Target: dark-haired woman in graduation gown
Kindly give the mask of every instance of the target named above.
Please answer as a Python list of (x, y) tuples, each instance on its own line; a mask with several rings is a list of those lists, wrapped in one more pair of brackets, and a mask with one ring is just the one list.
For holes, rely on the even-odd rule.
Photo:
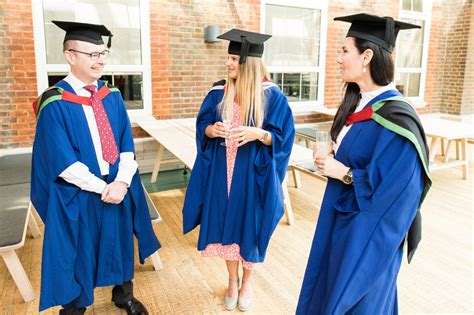
[(338, 59), (343, 79), (347, 84), (345, 94), (334, 121), (331, 131), (335, 156), (324, 157), (315, 152), (315, 165), (329, 178), (324, 196), (296, 312), (298, 314), (398, 314), (396, 281), (402, 258), (403, 248), (407, 247), (409, 262), (421, 238), (421, 221), (419, 209), (431, 183), (428, 170), (428, 154), (424, 133), (415, 111), (393, 86), (394, 67), (391, 54), (398, 30), (418, 27), (413, 25), (366, 14), (358, 14), (335, 19), (353, 23), (344, 42), (342, 54)]

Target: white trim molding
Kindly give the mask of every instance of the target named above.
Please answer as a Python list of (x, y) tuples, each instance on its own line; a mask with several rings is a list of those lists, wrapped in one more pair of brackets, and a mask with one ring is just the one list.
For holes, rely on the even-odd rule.
[[(417, 96), (408, 97), (417, 108), (426, 106), (426, 102), (424, 101), (424, 97), (426, 82), (427, 66), (431, 24), (432, 6), (432, 0), (418, 0), (423, 2), (422, 6), (423, 10), (422, 12), (403, 10), (403, 1), (400, 1), (399, 14), (399, 19), (412, 19), (424, 22), (423, 37), (423, 45), (421, 67), (407, 68), (409, 67), (396, 67), (396, 77), (401, 73), (420, 73), (419, 95)], [(399, 54), (396, 55), (398, 59)]]

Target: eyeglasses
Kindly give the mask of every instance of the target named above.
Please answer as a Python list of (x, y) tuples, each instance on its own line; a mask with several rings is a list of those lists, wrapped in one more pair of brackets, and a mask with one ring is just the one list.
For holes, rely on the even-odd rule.
[(105, 50), (101, 52), (97, 52), (89, 53), (72, 49), (67, 50), (70, 51), (79, 53), (84, 54), (89, 56), (92, 61), (97, 61), (101, 57), (105, 58), (109, 55), (110, 51), (109, 50)]

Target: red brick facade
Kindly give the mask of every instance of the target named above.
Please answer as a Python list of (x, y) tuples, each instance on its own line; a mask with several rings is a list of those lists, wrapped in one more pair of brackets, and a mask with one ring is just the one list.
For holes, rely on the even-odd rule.
[(155, 117), (163, 119), (169, 118), (194, 117), (206, 93), (211, 86), (213, 82), (226, 78), (225, 63), (227, 42), (205, 43), (203, 34), (205, 26), (218, 24), (222, 33), (232, 28), (243, 28), (253, 31), (259, 31), (260, 25), (260, 1), (255, 0), (221, 1), (171, 1), (155, 0), (150, 2), (151, 14), (150, 18), (151, 32), (152, 89), (153, 113)]
[[(195, 115), (212, 82), (225, 78), (226, 42), (204, 43), (203, 31), (206, 26), (217, 24), (222, 32), (234, 27), (256, 31), (260, 30), (260, 0), (216, 1), (212, 0), (200, 1), (181, 0), (177, 1), (150, 0), (150, 26), (152, 93), (153, 115), (159, 119), (190, 117)], [(427, 105), (421, 112), (441, 112), (455, 114), (474, 114), (474, 12), (472, 1), (454, 0), (433, 0), (425, 97)], [(0, 0), (0, 148), (31, 146), (34, 136), (35, 119), (30, 105), (38, 94), (36, 77), (31, 0)], [(357, 1), (329, 0), (324, 103), (329, 107), (337, 107), (342, 95), (342, 84), (336, 60), (337, 50), (342, 44), (348, 24), (332, 21), (335, 16), (364, 11), (380, 15), (399, 16), (399, 0), (371, 0)], [(296, 116), (296, 122), (312, 122), (328, 119), (325, 115), (309, 114)]]
[(27, 146), (31, 146), (34, 136), (35, 120), (31, 105), (38, 94), (36, 82), (36, 75), (31, 4), (31, 0), (20, 0), (16, 1), (0, 1), (0, 148)]

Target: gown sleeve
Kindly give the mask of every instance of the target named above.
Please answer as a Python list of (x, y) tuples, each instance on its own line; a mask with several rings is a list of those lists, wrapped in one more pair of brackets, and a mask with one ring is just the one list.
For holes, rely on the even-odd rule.
[(258, 150), (255, 161), (256, 183), (258, 195), (261, 205), (262, 213), (257, 212), (257, 219), (261, 224), (257, 234), (260, 255), (264, 256), (271, 236), (282, 216), (284, 211), (284, 203), (282, 190), (281, 186), (285, 176), (294, 140), (295, 131), (293, 117), (292, 113), (285, 96), (276, 88), (271, 88), (268, 94), (267, 115), (262, 127), (272, 134), (272, 146), (266, 146), (262, 144)]
[(206, 136), (205, 130), (209, 125), (213, 125), (217, 120), (217, 106), (220, 101), (218, 95), (219, 91), (211, 91), (206, 96), (202, 104), (196, 119), (196, 142), (197, 154), (189, 183), (183, 208), (183, 233), (188, 233), (200, 224), (203, 204), (204, 192), (209, 173), (209, 171), (215, 152), (214, 148), (217, 144), (219, 139), (211, 139)]
[[(76, 186), (67, 182), (59, 175), (70, 166), (79, 162), (70, 137), (73, 137), (67, 127), (61, 107), (62, 105), (60, 101), (54, 101), (46, 106), (41, 112), (37, 122), (35, 140), (33, 145), (31, 187), (31, 199), (33, 204), (38, 211), (43, 220), (46, 220), (46, 214), (48, 207), (48, 197), (51, 193), (51, 188), (59, 189), (63, 204), (68, 204), (80, 189)], [(77, 217), (78, 213), (70, 213), (71, 218)]]

